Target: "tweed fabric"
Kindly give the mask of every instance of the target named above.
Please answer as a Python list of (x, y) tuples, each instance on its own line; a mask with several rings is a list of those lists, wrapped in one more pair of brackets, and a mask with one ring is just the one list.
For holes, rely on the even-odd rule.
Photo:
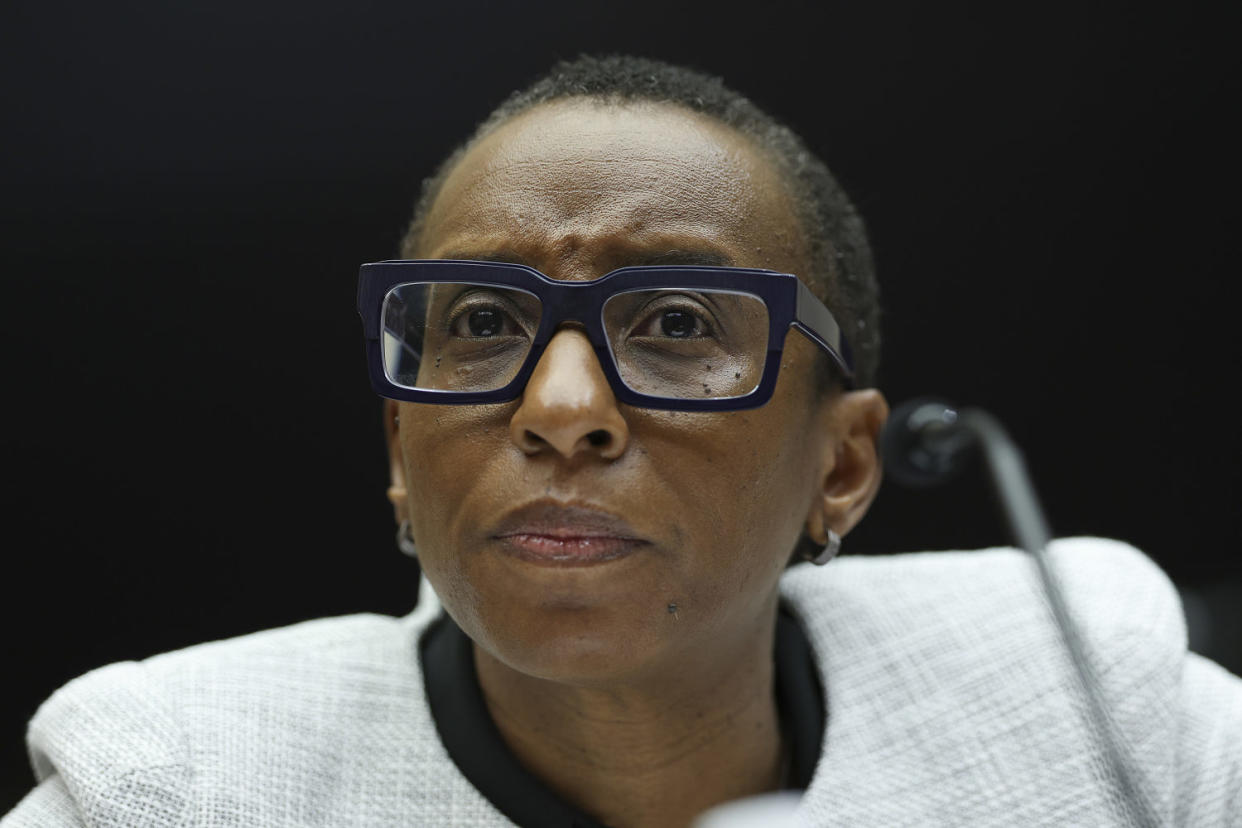
[[(424, 695), (416, 640), (440, 609), (425, 582), (421, 606), (404, 619), (365, 615), (320, 620), (98, 669), (64, 686), (43, 705), (30, 724), (28, 742), (38, 785), (0, 824), (4, 828), (75, 826), (209, 826), (213, 828), (299, 826), (500, 826), (511, 824), (457, 771), (439, 740)], [(1027, 557), (1011, 549), (842, 559), (825, 568), (795, 567), (782, 580), (783, 597), (804, 626), (819, 665), (830, 709), (822, 757), (797, 814), (808, 825), (881, 826), (1124, 825), (1084, 716), (1084, 704)], [(1154, 564), (1126, 545), (1094, 538), (1056, 541), (1052, 551), (1069, 601), (1153, 803), (1167, 825), (1242, 825), (1242, 681), (1187, 651), (1177, 593)]]

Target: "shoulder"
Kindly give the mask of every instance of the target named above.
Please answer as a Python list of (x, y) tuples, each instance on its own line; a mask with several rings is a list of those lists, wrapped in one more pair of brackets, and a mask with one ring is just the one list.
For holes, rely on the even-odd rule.
[[(1030, 555), (1011, 547), (996, 547), (973, 550), (946, 550), (883, 555), (844, 555), (823, 569), (800, 565), (788, 571), (792, 581), (832, 581), (844, 584), (883, 581), (894, 586), (922, 584), (917, 594), (925, 594), (928, 589), (957, 591), (972, 584), (992, 581), (1009, 582), (1031, 568)], [(1059, 570), (1073, 580), (1091, 579), (1103, 573), (1109, 573), (1155, 585), (1166, 593), (1173, 588), (1167, 578), (1155, 563), (1132, 545), (1118, 540), (1094, 537), (1072, 537), (1053, 540), (1048, 548)]]
[(395, 700), (418, 696), (422, 684), (414, 651), (424, 611), (401, 619), (371, 614), (316, 620), (158, 655), (143, 661), (112, 664), (68, 682), (42, 705), (29, 725), (27, 740), (37, 779), (59, 778), (89, 824), (124, 825), (140, 810), (145, 825), (186, 824), (184, 814), (205, 782), (227, 793), (236, 784), (238, 796), (264, 779), (275, 785), (302, 784), (300, 775), (339, 760), (333, 753), (350, 741), (349, 735), (385, 713)]
[[(998, 548), (969, 551), (945, 551), (869, 557), (847, 556), (822, 569), (802, 565), (789, 572), (782, 584), (784, 598), (800, 608), (808, 623), (818, 627), (830, 624), (864, 627), (873, 622), (896, 635), (910, 626), (926, 628), (929, 623), (939, 624), (941, 634), (959, 634), (979, 641), (1017, 638), (1046, 617), (1046, 608), (1033, 558), (1014, 548)], [(1125, 639), (1146, 641), (1147, 648), (1180, 655), (1185, 652), (1186, 636), (1180, 599), (1174, 586), (1156, 564), (1128, 543), (1101, 538), (1081, 537), (1054, 540), (1049, 551), (1059, 582), (1076, 620), (1090, 640), (1119, 644)], [(990, 622), (980, 629), (977, 622), (985, 619)]]
[[(980, 824), (1040, 821), (1054, 806), (1065, 823), (1108, 823), (1110, 789), (1099, 781), (1099, 748), (1085, 716), (1078, 679), (1047, 605), (1033, 559), (1016, 549), (844, 558), (825, 568), (797, 567), (782, 582), (783, 598), (803, 621), (820, 665), (830, 707), (828, 742), (813, 788), (832, 789), (838, 807), (850, 814), (848, 791), (858, 791), (858, 814), (873, 813), (879, 800), (898, 810), (922, 807), (926, 818), (937, 803), (898, 795), (908, 783), (908, 774), (893, 774), (892, 767), (917, 769), (929, 790), (956, 791), (956, 803), (975, 803), (969, 817)], [(1151, 560), (1126, 543), (1095, 538), (1056, 540), (1049, 549), (1060, 586), (1109, 706), (1150, 793), (1166, 814), (1225, 786), (1242, 764), (1238, 749), (1219, 750), (1208, 766), (1185, 750), (1186, 722), (1194, 720), (1192, 694), (1205, 694), (1201, 665), (1188, 653), (1180, 598), (1170, 581)], [(1213, 693), (1219, 704), (1236, 706), (1242, 697), (1236, 678), (1213, 674)], [(1001, 779), (978, 764), (982, 754), (1005, 773)], [(1204, 723), (1197, 738), (1210, 741), (1213, 727)], [(1208, 783), (1192, 794), (1188, 776)], [(898, 822), (911, 814), (895, 811), (887, 816)]]
[(54, 693), (41, 707), (32, 721), (32, 731), (60, 723), (88, 708), (97, 712), (141, 708), (154, 715), (169, 700), (185, 701), (186, 697), (215, 692), (220, 686), (216, 681), (230, 682), (253, 693), (271, 692), (281, 686), (321, 688), (348, 680), (351, 672), (393, 671), (393, 653), (403, 646), (403, 619), (377, 615), (356, 615), (308, 621), (284, 627), (196, 645), (137, 661), (114, 663), (76, 678)]
[(219, 641), (209, 642), (154, 656), (138, 663), (145, 681), (159, 685), (169, 692), (179, 692), (197, 686), (202, 676), (227, 673), (250, 679), (300, 684), (308, 680), (313, 684), (336, 683), (355, 671), (392, 670), (394, 665), (393, 654), (405, 647), (407, 620), (378, 614), (358, 614), (347, 616), (317, 619)]
[[(782, 585), (785, 597), (801, 615), (811, 637), (837, 652), (864, 646), (873, 660), (916, 658), (928, 671), (945, 671), (946, 682), (966, 672), (989, 672), (1007, 664), (1018, 682), (1032, 669), (1067, 676), (1071, 668), (1049, 609), (1033, 558), (1017, 549), (1003, 548), (972, 551), (952, 551), (844, 559), (821, 569), (802, 567), (789, 573)], [(1134, 547), (1118, 541), (1095, 538), (1071, 538), (1054, 541), (1049, 550), (1056, 578), (1093, 662), (1117, 693), (1133, 687), (1146, 699), (1157, 693), (1173, 694), (1186, 652), (1186, 632), (1179, 594), (1158, 566)]]

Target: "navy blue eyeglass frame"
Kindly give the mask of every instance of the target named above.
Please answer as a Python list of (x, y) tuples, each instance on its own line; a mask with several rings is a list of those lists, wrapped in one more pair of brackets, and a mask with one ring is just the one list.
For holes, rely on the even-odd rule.
[[(506, 402), (519, 397), (550, 339), (566, 320), (581, 323), (618, 402), (653, 409), (692, 411), (722, 411), (755, 408), (769, 402), (775, 388), (786, 334), (790, 328), (797, 329), (826, 352), (842, 375), (846, 388), (853, 387), (853, 362), (849, 345), (828, 308), (795, 275), (760, 269), (702, 266), (638, 266), (621, 268), (589, 282), (553, 280), (533, 268), (518, 264), (457, 260), (390, 260), (361, 265), (357, 306), (364, 328), (369, 374), (373, 388), (380, 396), (401, 401), (441, 404), (477, 404)], [(769, 322), (768, 350), (760, 381), (750, 394), (728, 398), (685, 399), (646, 395), (630, 389), (620, 377), (608, 345), (602, 315), (605, 302), (617, 293), (644, 288), (716, 289), (753, 294), (766, 303)], [(466, 392), (408, 388), (394, 384), (384, 372), (381, 339), (383, 298), (394, 286), (412, 282), (464, 282), (521, 289), (535, 295), (542, 303), (542, 315), (528, 355), (515, 377), (506, 386), (492, 391)]]

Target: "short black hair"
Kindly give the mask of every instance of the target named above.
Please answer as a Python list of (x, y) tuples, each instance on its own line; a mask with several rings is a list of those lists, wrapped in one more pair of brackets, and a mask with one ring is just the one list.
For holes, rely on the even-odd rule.
[(808, 248), (812, 272), (801, 276), (834, 313), (853, 350), (857, 388), (875, 385), (880, 351), (879, 294), (872, 253), (861, 215), (824, 163), (814, 155), (794, 132), (761, 110), (745, 96), (725, 86), (720, 78), (694, 70), (646, 58), (617, 55), (600, 57), (586, 56), (559, 63), (528, 87), (514, 92), (481, 123), (472, 137), (445, 159), (431, 177), (426, 179), (410, 225), (402, 243), (402, 255), (411, 255), (418, 247), (425, 220), (449, 173), (473, 144), (515, 116), (545, 102), (575, 97), (621, 103), (642, 102), (675, 104), (708, 116), (751, 138), (768, 155), (787, 180)]

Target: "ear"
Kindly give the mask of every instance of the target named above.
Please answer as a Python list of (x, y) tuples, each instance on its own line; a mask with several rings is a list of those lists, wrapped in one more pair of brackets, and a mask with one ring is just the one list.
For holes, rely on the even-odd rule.
[(383, 425), (388, 453), (390, 472), (390, 484), (387, 490), (387, 496), (394, 508), (394, 518), (398, 524), (409, 518), (407, 489), (405, 479), (404, 454), (400, 438), (400, 428), (398, 415), (399, 405), (396, 401), (385, 399), (383, 407)]
[(863, 518), (877, 494), (883, 474), (878, 449), (879, 434), (889, 414), (889, 407), (883, 395), (876, 388), (842, 393), (825, 403), (827, 407), (825, 427), (830, 431), (824, 446), (819, 478), (821, 486), (814, 499), (806, 522), (806, 535), (818, 544), (826, 544), (829, 528), (843, 537)]

